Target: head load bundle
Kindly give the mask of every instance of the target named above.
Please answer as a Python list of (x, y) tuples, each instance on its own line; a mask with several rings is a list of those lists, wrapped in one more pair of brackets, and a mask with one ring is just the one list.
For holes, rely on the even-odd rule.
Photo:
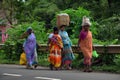
[(82, 22), (82, 26), (87, 26), (85, 25), (91, 26), (91, 23), (89, 18), (85, 16), (83, 16)]
[(70, 18), (68, 14), (66, 13), (60, 13), (62, 14), (58, 14), (57, 17), (57, 23), (56, 21), (57, 25), (58, 28), (63, 25), (68, 26), (69, 26), (70, 20)]

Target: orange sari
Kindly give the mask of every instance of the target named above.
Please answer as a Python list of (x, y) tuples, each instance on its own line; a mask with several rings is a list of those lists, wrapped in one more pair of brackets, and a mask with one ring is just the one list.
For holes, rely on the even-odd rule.
[(80, 45), (79, 43), (81, 51), (83, 52), (84, 58), (84, 64), (91, 65), (92, 51), (92, 33), (89, 31), (88, 31), (85, 39), (80, 39)]
[(49, 62), (53, 65), (55, 66), (53, 67), (60, 67), (61, 65), (61, 50), (63, 47), (62, 40), (59, 34), (54, 34), (51, 39), (50, 45), (50, 49)]

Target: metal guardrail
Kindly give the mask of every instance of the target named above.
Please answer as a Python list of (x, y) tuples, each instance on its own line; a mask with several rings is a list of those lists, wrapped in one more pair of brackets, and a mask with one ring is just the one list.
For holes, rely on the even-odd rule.
[(4, 47), (4, 44), (0, 44), (0, 49), (1, 49), (3, 45)]
[[(102, 54), (106, 53), (111, 54), (120, 54), (120, 45), (95, 45), (93, 46), (98, 53)], [(39, 51), (44, 52), (46, 52), (47, 46), (46, 44), (40, 44)], [(72, 48), (73, 52), (76, 53), (80, 53), (81, 51), (77, 49), (79, 48), (75, 45), (73, 45)], [(4, 44), (0, 44), (0, 49), (3, 45), (4, 47)]]
[[(120, 45), (106, 45), (108, 46), (102, 45), (95, 45), (93, 46), (98, 53), (102, 54), (106, 53), (113, 54), (120, 54)], [(81, 51), (77, 49), (79, 48), (75, 45), (73, 45), (72, 48), (73, 52), (76, 53), (80, 53)], [(45, 45), (41, 45), (41, 48), (40, 46), (39, 50), (45, 52), (47, 47), (47, 45), (43, 44)]]

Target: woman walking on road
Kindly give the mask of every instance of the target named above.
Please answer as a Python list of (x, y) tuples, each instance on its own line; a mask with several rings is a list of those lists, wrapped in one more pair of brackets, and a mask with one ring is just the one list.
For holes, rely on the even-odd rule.
[(32, 28), (30, 26), (25, 33), (24, 33), (22, 37), (23, 39), (26, 34), (27, 37), (25, 41), (23, 46), (25, 47), (23, 47), (26, 54), (27, 63), (26, 68), (31, 69), (33, 69), (32, 65), (33, 66), (34, 65), (35, 68), (37, 66), (33, 64), (35, 63), (35, 56), (36, 42), (36, 38), (34, 33), (33, 32)]
[(92, 71), (90, 67), (91, 67), (92, 51), (93, 49), (92, 45), (93, 47), (92, 42), (92, 34), (90, 30), (89, 29), (91, 25), (90, 20), (89, 22), (89, 18), (85, 17), (83, 17), (82, 28), (82, 29), (79, 36), (78, 44), (79, 50), (80, 48), (84, 56), (84, 72), (91, 72)]
[(65, 67), (67, 69), (71, 69), (72, 60), (74, 59), (74, 55), (71, 47), (72, 45), (72, 43), (69, 37), (67, 32), (65, 30), (65, 25), (62, 25), (60, 28), (59, 33), (62, 39), (63, 45), (62, 58), (62, 67)]
[(50, 52), (49, 59), (50, 64), (50, 68), (52, 71), (54, 67), (57, 71), (61, 65), (61, 51), (63, 47), (62, 40), (59, 34), (58, 33), (58, 28), (56, 27), (53, 28), (53, 33), (51, 33), (49, 37), (48, 44)]

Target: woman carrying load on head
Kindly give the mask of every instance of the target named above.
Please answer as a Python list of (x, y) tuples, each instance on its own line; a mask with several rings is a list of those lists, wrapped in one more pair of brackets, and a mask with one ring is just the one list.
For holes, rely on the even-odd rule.
[(69, 37), (67, 32), (65, 31), (65, 27), (67, 26), (64, 25), (60, 26), (60, 28), (59, 33), (62, 39), (63, 45), (63, 49), (62, 53), (63, 51), (62, 55), (63, 53), (62, 60), (62, 67), (65, 67), (67, 69), (71, 69), (72, 60), (74, 59), (74, 55), (71, 47), (72, 45), (72, 43)]
[(79, 36), (78, 45), (79, 49), (82, 51), (84, 58), (84, 72), (89, 72), (93, 71), (90, 69), (92, 56), (93, 45), (92, 42), (92, 34), (90, 30), (89, 29), (91, 25), (90, 20), (89, 22), (89, 18), (85, 17), (83, 17), (82, 25), (82, 29)]
[(52, 71), (54, 67), (56, 70), (60, 68), (61, 64), (61, 51), (63, 47), (62, 39), (61, 38), (59, 34), (58, 33), (58, 28), (56, 27), (53, 28), (53, 33), (51, 33), (49, 37), (48, 44), (50, 52), (49, 56), (50, 68)]

